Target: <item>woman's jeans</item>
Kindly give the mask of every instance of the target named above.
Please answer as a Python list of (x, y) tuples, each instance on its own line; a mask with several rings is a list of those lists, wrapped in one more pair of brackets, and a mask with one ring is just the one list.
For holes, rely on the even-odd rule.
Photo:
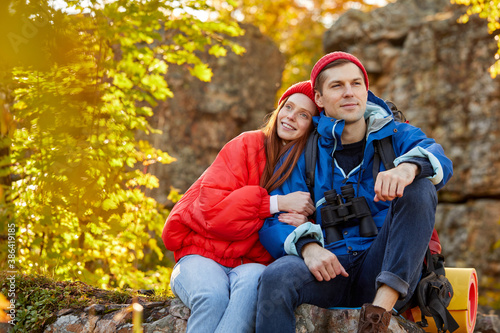
[(257, 286), (259, 278), (265, 267), (264, 265), (253, 263), (245, 264), (232, 268), (223, 266), (213, 260), (197, 255), (189, 255), (180, 259), (173, 269), (170, 284), (173, 291), (191, 311), (187, 326), (187, 332), (197, 333), (204, 332), (210, 333), (215, 332), (254, 332), (255, 323), (257, 294)]
[(385, 284), (399, 292), (400, 300), (396, 306), (404, 304), (412, 295), (420, 278), (423, 260), (433, 231), (437, 199), (436, 190), (429, 180), (421, 179), (406, 187), (403, 197), (394, 199), (391, 204), (383, 226), (369, 249), (361, 252), (352, 252), (346, 255), (338, 256), (339, 261), (349, 274), (349, 277), (337, 276), (333, 280), (318, 282), (310, 272), (303, 259), (292, 255), (281, 257), (267, 267), (261, 277), (259, 289), (256, 332), (295, 332), (295, 310), (299, 305), (306, 303), (325, 308), (334, 307), (359, 307), (365, 303), (372, 303), (379, 285)]

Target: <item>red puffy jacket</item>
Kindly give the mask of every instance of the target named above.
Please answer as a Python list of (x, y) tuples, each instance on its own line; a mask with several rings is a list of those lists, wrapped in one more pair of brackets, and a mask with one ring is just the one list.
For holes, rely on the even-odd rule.
[(266, 218), (270, 216), (270, 197), (266, 190), (258, 185), (266, 162), (264, 143), (264, 135), (262, 131), (249, 131), (241, 134), (226, 144), (219, 153), (212, 164), (188, 190), (174, 207), (166, 221), (162, 234), (162, 238), (167, 249), (173, 251), (176, 261), (186, 255), (197, 254), (211, 259), (227, 267), (235, 267), (243, 263), (256, 262), (268, 265), (273, 259), (259, 241), (258, 232)]

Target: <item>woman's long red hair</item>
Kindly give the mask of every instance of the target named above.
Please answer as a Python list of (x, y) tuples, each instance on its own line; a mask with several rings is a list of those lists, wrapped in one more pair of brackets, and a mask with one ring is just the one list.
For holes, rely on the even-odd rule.
[[(289, 177), (307, 143), (307, 139), (313, 128), (313, 123), (311, 122), (309, 129), (303, 136), (295, 140), (289, 142), (284, 145), (282, 140), (278, 137), (277, 130), (277, 118), (280, 110), (288, 99), (287, 97), (269, 116), (266, 123), (261, 129), (265, 133), (264, 147), (266, 154), (266, 165), (260, 181), (260, 186), (266, 189), (269, 193), (283, 184), (285, 180)], [(290, 152), (280, 167), (276, 171), (275, 169), (278, 162), (290, 149)]]

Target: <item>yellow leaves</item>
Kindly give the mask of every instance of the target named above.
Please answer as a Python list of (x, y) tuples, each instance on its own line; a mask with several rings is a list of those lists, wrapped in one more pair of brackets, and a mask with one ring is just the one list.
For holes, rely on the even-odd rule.
[(151, 72), (163, 74), (166, 74), (168, 66), (167, 66), (166, 62), (162, 61), (158, 59), (154, 59), (150, 66), (149, 66), (148, 70)]
[(230, 36), (234, 37), (243, 35), (243, 31), (239, 26), (235, 25), (230, 25), (226, 27), (225, 32), (226, 33)]
[(209, 50), (209, 54), (213, 55), (217, 57), (224, 56), (226, 56), (227, 52), (227, 51), (223, 46), (216, 44), (217, 45), (213, 45)]
[[(59, 278), (76, 278), (107, 285), (143, 284), (144, 269), (167, 265), (159, 237), (168, 211), (147, 194), (146, 189), (158, 187), (159, 181), (154, 175), (148, 174), (148, 166), (154, 163), (170, 164), (175, 158), (143, 141), (137, 140), (136, 132), (155, 133), (147, 119), (157, 101), (174, 96), (166, 81), (169, 63), (178, 64), (203, 81), (211, 81), (213, 72), (203, 60), (207, 54), (217, 57), (227, 56), (229, 51), (241, 55), (245, 49), (227, 38), (241, 35), (243, 31), (230, 16), (222, 16), (203, 0), (183, 1), (136, 1), (110, 2), (98, 7), (92, 0), (88, 5), (89, 16), (68, 15), (62, 11), (57, 14), (67, 22), (62, 27), (57, 20), (47, 21), (57, 29), (68, 29), (67, 37), (75, 37), (68, 46), (67, 61), (55, 61), (48, 67), (34, 71), (31, 67), (15, 67), (9, 73), (13, 86), (12, 96), (0, 98), (14, 101), (15, 119), (9, 113), (4, 101), (0, 100), (0, 141), (12, 147), (11, 161), (0, 157), (0, 166), (12, 168), (9, 172), (23, 177), (13, 187), (13, 219), (19, 222), (20, 268), (28, 270), (45, 269)], [(171, 8), (182, 7), (184, 15), (172, 16), (159, 9)], [(210, 12), (205, 22), (195, 16), (190, 9)], [(169, 197), (175, 201), (181, 196), (178, 191)], [(168, 275), (162, 274), (157, 280), (168, 281)], [(145, 264), (137, 265), (137, 260), (144, 257)]]
[(194, 66), (194, 67), (189, 69), (190, 73), (194, 76), (201, 80), (201, 81), (208, 82), (210, 81), (213, 74), (211, 70), (206, 63), (199, 63)]
[(482, 18), (488, 20), (488, 28), (490, 33), (492, 33), (500, 28), (500, 0), (450, 0), (451, 2), (456, 4), (468, 6), (466, 14), (462, 15), (459, 19), (459, 23), (467, 23), (470, 16), (477, 14)]
[[(494, 78), (499, 75), (500, 75), (500, 35), (497, 35), (493, 38), (496, 40), (498, 48), (498, 50), (494, 57), (496, 61), (489, 69), (491, 77)], [(500, 7), (499, 9), (500, 12)], [(500, 6), (500, 2), (499, 5)]]
[(8, 309), (11, 305), (10, 301), (6, 299), (6, 297), (2, 294), (0, 292), (0, 323), (6, 323), (10, 321), (11, 319), (11, 317), (5, 312), (3, 312), (8, 310)]
[(162, 260), (164, 256), (163, 252), (157, 244), (157, 243), (156, 239), (152, 238), (151, 237), (148, 241), (148, 244), (150, 248), (155, 249), (155, 253), (156, 253), (160, 261), (161, 260)]
[(113, 200), (109, 198), (107, 199), (105, 199), (102, 204), (102, 208), (106, 211), (113, 209), (114, 209), (118, 208), (118, 204)]
[(237, 54), (243, 54), (244, 48), (228, 40), (228, 37), (234, 37), (243, 35), (244, 31), (232, 17), (230, 13), (236, 4), (236, 1), (231, 1), (232, 5), (224, 2), (211, 5), (204, 1), (181, 2), (174, 6), (174, 13), (176, 12), (180, 15), (173, 15), (165, 24), (165, 30), (169, 43), (163, 46), (163, 59), (168, 62), (180, 65), (186, 64), (191, 74), (202, 81), (206, 82), (210, 81), (213, 74), (209, 67), (200, 58), (198, 52), (203, 53), (207, 53), (219, 57), (227, 56), (229, 50)]
[(113, 84), (118, 87), (124, 89), (131, 89), (133, 86), (134, 85), (132, 81), (127, 77), (126, 73), (122, 72), (118, 72), (120, 73), (116, 73), (113, 78)]
[(150, 142), (141, 139), (138, 143), (137, 159), (142, 162), (143, 165), (146, 166), (156, 163), (169, 164), (177, 160), (173, 157), (166, 152), (164, 152), (151, 146)]
[(5, 105), (5, 103), (1, 98), (0, 101), (0, 137), (4, 137), (8, 135), (8, 134), (12, 135), (15, 129), (15, 123), (11, 114), (8, 110)]
[(157, 100), (162, 100), (173, 97), (173, 93), (169, 90), (163, 76), (158, 74), (149, 74), (151, 75), (146, 75), (140, 80), (143, 85), (149, 86), (150, 92)]
[(115, 167), (120, 168), (124, 166), (124, 160), (123, 162), (122, 158), (112, 158), (109, 160), (109, 164), (111, 167)]
[(173, 203), (175, 203), (179, 201), (182, 197), (182, 194), (178, 193), (180, 192), (180, 190), (171, 186), (170, 189), (170, 191), (167, 198), (169, 200)]
[[(459, 18), (458, 22), (465, 24), (469, 21), (470, 16), (478, 14), (480, 18), (488, 20), (488, 29), (490, 34), (492, 34), (496, 31), (500, 30), (500, 0), (450, 0), (452, 3), (469, 6), (466, 13)], [(500, 40), (499, 40), (498, 34), (494, 37), (497, 42), (498, 50), (494, 57), (496, 61), (489, 69), (491, 77), (494, 78), (500, 74)]]
[(496, 78), (499, 74), (500, 76), (500, 61), (496, 61), (489, 69), (490, 74), (491, 78)]
[(244, 54), (246, 51), (247, 50), (243, 47), (237, 44), (231, 44), (231, 48), (232, 50), (235, 54), (240, 55)]

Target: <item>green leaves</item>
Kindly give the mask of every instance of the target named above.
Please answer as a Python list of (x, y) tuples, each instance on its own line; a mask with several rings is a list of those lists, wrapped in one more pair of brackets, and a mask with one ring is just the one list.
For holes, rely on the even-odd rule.
[(192, 69), (191, 67), (190, 71), (191, 75), (196, 77), (202, 81), (206, 82), (210, 81), (213, 74), (210, 68), (205, 64), (203, 63), (195, 65)]
[[(44, 0), (30, 7), (16, 0), (8, 0), (17, 9), (16, 20), (35, 26), (40, 24), (40, 13), (48, 15), (44, 30), (57, 32), (58, 40), (40, 30), (28, 45), (30, 53), (44, 58), (42, 66), (34, 61), (13, 61), (8, 63), (8, 75), (0, 78), (0, 186), (3, 177), (16, 180), (7, 186), (1, 186), (0, 217), (3, 221), (15, 221), (20, 270), (27, 272), (49, 272), (60, 279), (79, 279), (103, 287), (153, 288), (154, 284), (168, 285), (167, 267), (172, 264), (163, 256), (164, 249), (160, 237), (168, 211), (145, 193), (159, 186), (158, 178), (148, 172), (149, 165), (155, 163), (170, 164), (176, 159), (145, 141), (136, 140), (138, 133), (158, 133), (147, 121), (158, 102), (173, 96), (165, 79), (170, 64), (182, 65), (201, 81), (210, 81), (214, 73), (202, 59), (204, 54), (222, 57), (230, 51), (240, 54), (245, 50), (227, 38), (244, 33), (237, 24), (203, 1), (136, 0), (118, 0), (106, 3), (71, 0), (66, 3), (89, 15), (68, 14), (54, 9)], [(30, 319), (31, 308), (20, 315)], [(2, 251), (0, 258), (2, 263), (6, 254)]]
[(226, 56), (227, 52), (227, 51), (223, 46), (219, 45), (213, 45), (209, 50), (209, 54), (211, 54), (217, 57), (224, 56)]

